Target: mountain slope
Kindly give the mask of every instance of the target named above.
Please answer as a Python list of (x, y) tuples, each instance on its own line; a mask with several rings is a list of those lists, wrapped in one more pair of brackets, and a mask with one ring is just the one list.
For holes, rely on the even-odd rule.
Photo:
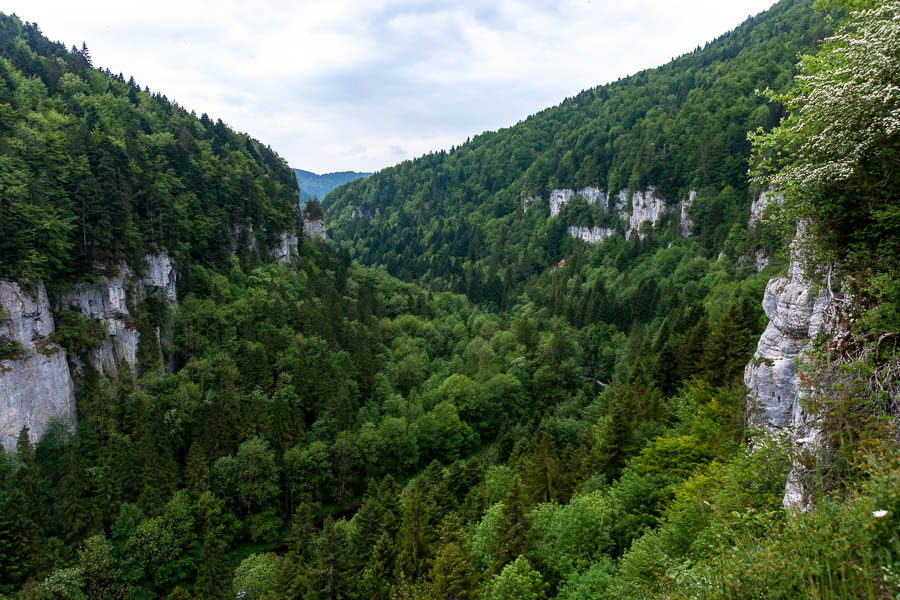
[(303, 203), (314, 198), (322, 199), (333, 189), (338, 186), (360, 178), (370, 177), (371, 173), (366, 173), (351, 171), (336, 172), (319, 175), (311, 172), (299, 169), (292, 169), (298, 182), (299, 190), (300, 202)]
[(298, 231), (297, 182), (284, 161), (269, 147), (204, 115), (199, 118), (168, 100), (164, 95), (141, 90), (135, 81), (92, 68), (87, 48), (70, 50), (43, 37), (37, 27), (12, 16), (0, 15), (0, 118), (3, 201), (0, 212), (0, 277), (36, 280), (72, 277), (125, 261), (140, 272), (145, 254), (165, 250), (185, 269), (192, 263), (224, 265), (232, 251), (232, 241), (250, 232), (265, 256), (277, 244), (281, 233)]
[[(751, 197), (746, 175), (749, 150), (747, 131), (776, 124), (781, 115), (779, 106), (767, 104), (754, 90), (769, 87), (782, 90), (791, 80), (798, 51), (810, 50), (826, 31), (825, 17), (811, 10), (809, 0), (784, 0), (706, 46), (670, 63), (579, 94), (508, 129), (485, 133), (460, 147), (410, 160), (342, 188), (327, 199), (326, 219), (335, 240), (365, 264), (385, 264), (390, 272), (407, 279), (422, 277), (441, 288), (462, 290), (474, 264), (495, 272), (513, 287), (562, 258), (564, 247), (559, 231), (546, 221), (546, 207), (524, 213), (523, 200), (537, 195), (546, 200), (554, 189), (594, 186), (611, 196), (624, 189), (627, 195), (653, 187), (670, 205), (687, 197), (691, 189), (701, 192), (694, 209), (704, 224), (698, 234), (710, 250), (722, 244), (734, 222), (745, 221)], [(592, 218), (564, 216), (565, 224), (581, 224), (603, 220), (597, 213)]]

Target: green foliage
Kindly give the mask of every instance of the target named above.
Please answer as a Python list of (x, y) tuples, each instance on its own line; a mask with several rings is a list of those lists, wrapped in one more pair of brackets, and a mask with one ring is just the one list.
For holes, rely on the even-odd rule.
[(275, 598), (275, 584), (280, 560), (278, 556), (273, 553), (264, 553), (260, 554), (253, 554), (242, 561), (235, 571), (233, 581), (233, 590), (235, 597), (244, 598), (248, 600), (262, 600), (268, 598)]
[(192, 263), (223, 265), (228, 257), (220, 240), (240, 237), (242, 231), (256, 232), (262, 256), (267, 256), (279, 232), (296, 230), (298, 220), (296, 179), (282, 159), (266, 146), (204, 115), (198, 118), (160, 94), (140, 89), (135, 80), (92, 68), (86, 48), (69, 50), (44, 38), (36, 24), (24, 23), (14, 16), (0, 15), (0, 75), (4, 83), (0, 99), (0, 122), (5, 142), (0, 150), (0, 183), (5, 195), (0, 211), (0, 277), (37, 281), (72, 276), (92, 270), (95, 264), (110, 266), (124, 261), (140, 272), (144, 254), (164, 248), (184, 267)]
[[(783, 92), (790, 84), (797, 53), (811, 50), (829, 27), (823, 16), (810, 10), (810, 2), (782, 2), (717, 39), (658, 68), (646, 70), (616, 82), (586, 90), (507, 129), (479, 134), (463, 145), (404, 162), (334, 190), (324, 202), (329, 225), (337, 244), (363, 263), (384, 266), (392, 275), (467, 294), (473, 302), (505, 309), (520, 292), (520, 285), (565, 257), (574, 245), (565, 232), (567, 223), (619, 226), (596, 208), (577, 199), (560, 219), (548, 219), (546, 200), (551, 189), (596, 186), (614, 196), (624, 189), (634, 192), (653, 186), (671, 205), (687, 196), (690, 189), (708, 189), (696, 201), (698, 238), (709, 251), (721, 245), (749, 203), (747, 169), (750, 150), (746, 132), (775, 125), (781, 115), (779, 107), (756, 95), (754, 90), (769, 87)], [(523, 198), (544, 197), (524, 212)], [(658, 243), (647, 238), (635, 246)]]
[(11, 339), (4, 335), (0, 335), (0, 360), (18, 360), (26, 358), (29, 356), (29, 352), (23, 348), (21, 344), (17, 340)]
[(87, 352), (98, 349), (107, 337), (107, 333), (100, 322), (86, 317), (74, 311), (68, 310), (61, 310), (55, 314), (55, 326), (51, 339), (69, 352), (81, 357), (85, 356)]
[(896, 279), (900, 223), (897, 157), (900, 153), (900, 127), (895, 116), (900, 105), (900, 48), (896, 1), (844, 3), (852, 12), (833, 37), (827, 39), (818, 53), (801, 57), (800, 72), (790, 90), (781, 95), (768, 92), (771, 100), (783, 103), (788, 114), (772, 132), (757, 130), (750, 138), (754, 146), (754, 179), (775, 186), (786, 198), (780, 219), (791, 225), (804, 218), (812, 229), (803, 242), (811, 261), (838, 260), (844, 270), (867, 283), (858, 292), (877, 298), (879, 306), (866, 325), (885, 331), (898, 329)]
[(515, 598), (525, 600), (540, 600), (546, 598), (546, 585), (543, 581), (539, 572), (535, 571), (524, 557), (520, 557), (506, 566), (500, 574), (495, 576), (487, 585), (486, 590), (482, 597), (486, 600), (502, 600), (510, 598)]
[[(744, 261), (757, 248), (778, 249), (778, 231), (744, 229), (752, 187), (746, 179), (746, 130), (775, 125), (781, 110), (752, 94), (753, 87), (787, 88), (794, 56), (824, 34), (826, 21), (801, 2), (784, 2), (705, 47), (662, 67), (578, 95), (507, 130), (483, 135), (457, 149), (399, 165), (329, 194), (326, 212), (345, 252), (303, 243), (290, 266), (263, 264), (276, 235), (297, 225), (292, 178), (279, 158), (256, 142), (91, 67), (86, 47), (68, 53), (13, 17), (0, 17), (0, 67), (8, 86), (0, 91), (0, 126), (15, 125), (2, 151), (0, 223), (0, 277), (87, 280), (95, 263), (140, 266), (144, 252), (165, 249), (179, 261), (178, 307), (152, 293), (129, 308), (141, 340), (139, 369), (112, 382), (85, 366), (78, 384), (79, 429), (53, 423), (35, 449), (23, 430), (13, 458), (0, 453), (0, 592), (30, 597), (153, 598), (469, 598), (888, 597), (896, 588), (897, 467), (865, 468), (863, 455), (889, 460), (892, 395), (861, 383), (890, 372), (897, 291), (890, 269), (859, 280), (877, 304), (864, 327), (883, 332), (861, 361), (816, 364), (807, 382), (822, 395), (823, 448), (821, 489), (838, 490), (802, 515), (787, 514), (781, 506), (791, 457), (781, 445), (756, 432), (748, 449), (742, 371), (766, 320), (758, 305), (770, 273), (753, 273)], [(628, 240), (620, 234), (590, 247), (565, 237), (568, 223), (619, 227), (604, 210), (577, 197), (554, 219), (540, 201), (520, 212), (522, 198), (562, 186), (636, 190), (652, 183), (670, 201), (696, 188), (691, 239), (683, 240), (676, 215)], [(55, 340), (76, 355), (91, 352), (106, 339), (101, 325), (61, 310)], [(171, 338), (165, 370), (155, 328)], [(885, 232), (893, 218), (888, 203), (878, 209)]]

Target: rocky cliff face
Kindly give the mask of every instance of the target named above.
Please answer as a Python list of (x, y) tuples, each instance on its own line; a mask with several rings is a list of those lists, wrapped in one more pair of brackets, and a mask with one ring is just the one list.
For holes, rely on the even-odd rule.
[[(759, 341), (754, 357), (745, 369), (744, 380), (747, 386), (751, 423), (770, 429), (783, 431), (799, 446), (814, 446), (818, 443), (814, 417), (804, 412), (801, 400), (804, 392), (800, 384), (801, 372), (798, 364), (811, 348), (812, 340), (820, 333), (825, 333), (828, 326), (826, 316), (830, 311), (831, 298), (826, 289), (820, 289), (804, 268), (799, 242), (804, 237), (805, 225), (800, 223), (791, 250), (791, 259), (786, 276), (772, 278), (766, 288), (763, 300), (763, 308), (770, 321)], [(784, 502), (787, 507), (802, 506), (803, 496), (798, 480), (799, 464), (789, 476)]]
[[(647, 190), (634, 192), (632, 196), (632, 209), (629, 218), (628, 238), (632, 232), (638, 232), (644, 223), (648, 222), (655, 226), (660, 222), (667, 209), (665, 201), (658, 195), (655, 187), (649, 186)], [(621, 201), (624, 196), (627, 201), (627, 195), (624, 190), (619, 195)]]
[(303, 234), (306, 239), (315, 241), (316, 240), (324, 241), (326, 238), (326, 233), (324, 221), (320, 219), (313, 220), (304, 220), (303, 227)]
[(54, 321), (45, 289), (39, 285), (33, 297), (14, 282), (0, 280), (0, 302), (7, 317), (0, 324), (0, 335), (19, 344), (20, 356), (12, 360), (0, 360), (0, 441), (6, 451), (13, 451), (21, 428), (27, 425), (32, 442), (38, 440), (45, 431), (48, 423), (54, 417), (75, 420), (75, 398), (73, 381), (70, 373), (65, 350), (52, 343), (49, 338), (54, 329)]
[(749, 220), (749, 228), (754, 228), (760, 223), (767, 207), (771, 204), (777, 204), (781, 202), (782, 198), (780, 194), (766, 190), (761, 193), (759, 197), (752, 202)]
[(116, 276), (104, 277), (97, 284), (77, 284), (71, 292), (62, 295), (60, 299), (60, 308), (74, 310), (86, 317), (97, 321), (104, 325), (107, 335), (100, 348), (91, 352), (88, 358), (94, 368), (110, 377), (115, 377), (123, 364), (134, 365), (136, 361), (139, 335), (130, 322), (130, 315), (126, 300), (128, 296), (126, 289), (126, 280), (132, 278), (134, 273), (124, 266)]
[[(577, 190), (571, 189), (555, 189), (550, 192), (549, 202), (551, 217), (558, 216), (566, 205), (576, 196), (581, 196), (590, 204), (596, 206), (606, 213), (612, 208), (619, 217), (627, 223), (625, 234), (627, 238), (636, 233), (641, 236), (640, 230), (645, 222), (657, 226), (668, 209), (665, 200), (659, 196), (655, 187), (650, 186), (645, 190), (632, 193), (630, 199), (628, 189), (622, 189), (612, 198), (599, 188), (594, 186), (588, 186)], [(591, 228), (576, 225), (568, 228), (570, 234), (589, 243), (597, 243), (609, 237), (613, 230), (606, 228), (595, 227)], [(523, 212), (541, 198), (536, 196), (523, 196), (522, 200)], [(687, 237), (692, 224), (686, 211), (686, 207), (682, 207), (683, 225), (687, 222)], [(692, 192), (691, 202), (697, 192)], [(610, 207), (611, 200), (614, 200), (614, 206)]]
[[(799, 397), (798, 376), (796, 362), (808, 347), (809, 341), (821, 330), (827, 295), (816, 291), (814, 283), (805, 272), (798, 249), (798, 241), (792, 245), (791, 261), (786, 276), (772, 278), (766, 288), (763, 300), (763, 308), (770, 321), (760, 339), (753, 360), (746, 368), (744, 378), (754, 405), (754, 421), (762, 425), (781, 428), (799, 424), (802, 420)], [(798, 227), (797, 240), (803, 236), (803, 225)]]
[[(279, 242), (272, 251), (272, 255), (275, 260), (282, 264), (290, 264), (293, 256), (297, 253), (298, 237), (294, 232), (283, 232), (279, 238)], [(304, 230), (306, 227), (306, 222), (304, 222)], [(323, 230), (324, 233), (324, 225)]]
[[(75, 420), (75, 389), (68, 358), (78, 367), (79, 361), (51, 342), (50, 337), (56, 327), (44, 286), (38, 286), (33, 297), (14, 282), (0, 281), (0, 301), (7, 316), (0, 324), (0, 336), (18, 343), (20, 351), (14, 359), (0, 361), (0, 440), (7, 450), (13, 449), (22, 426), (28, 426), (32, 441), (39, 440), (53, 416)], [(177, 305), (177, 269), (174, 261), (165, 252), (145, 256), (144, 276), (138, 278), (128, 266), (120, 266), (114, 274), (101, 277), (95, 283), (81, 283), (59, 296), (57, 309), (73, 310), (102, 324), (107, 334), (99, 349), (93, 350), (87, 358), (97, 370), (113, 380), (125, 366), (131, 367), (136, 363), (139, 334), (133, 326), (129, 308), (149, 294), (158, 290), (167, 305)], [(157, 330), (157, 338), (164, 347), (169, 343), (170, 332)]]
[(587, 243), (597, 243), (601, 242), (613, 234), (615, 230), (609, 228), (595, 227), (589, 228), (585, 226), (569, 226), (567, 230), (570, 235), (574, 238), (583, 240)]
[(550, 204), (551, 216), (557, 216), (565, 205), (568, 204), (575, 195), (583, 197), (590, 204), (606, 209), (607, 203), (607, 197), (603, 191), (596, 187), (588, 186), (578, 190), (566, 189), (555, 189), (551, 191), (550, 198)]
[[(133, 326), (128, 304), (138, 302), (147, 295), (158, 290), (168, 306), (177, 306), (177, 270), (174, 260), (165, 253), (157, 253), (145, 256), (145, 274), (138, 280), (131, 269), (124, 265), (120, 266), (115, 275), (102, 277), (99, 282), (90, 284), (77, 284), (71, 291), (61, 295), (59, 303), (61, 309), (70, 309), (103, 324), (108, 334), (100, 348), (91, 352), (89, 359), (93, 367), (110, 378), (115, 378), (124, 366), (132, 367), (136, 362), (139, 334)], [(157, 330), (156, 335), (162, 345), (169, 343), (168, 333)]]
[(689, 238), (693, 227), (693, 222), (690, 213), (690, 209), (696, 198), (698, 192), (692, 189), (689, 193), (688, 198), (681, 202), (680, 207), (680, 220), (681, 234), (683, 238)]

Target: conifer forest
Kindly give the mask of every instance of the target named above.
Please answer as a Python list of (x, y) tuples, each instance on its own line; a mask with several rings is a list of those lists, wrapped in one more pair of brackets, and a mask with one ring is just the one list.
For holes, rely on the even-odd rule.
[(0, 600), (220, 599), (497, 600), (679, 599), (889, 600), (900, 592), (900, 0), (783, 0), (707, 44), (664, 64), (578, 93), (513, 125), (366, 175), (336, 172), (323, 198), (271, 146), (95, 64), (89, 49), (50, 41), (28, 17), (0, 13), (0, 574)]

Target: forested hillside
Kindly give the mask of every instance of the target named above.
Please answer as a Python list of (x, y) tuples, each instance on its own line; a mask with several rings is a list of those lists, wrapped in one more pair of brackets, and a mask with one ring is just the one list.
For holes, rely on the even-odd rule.
[(352, 171), (348, 171), (320, 174), (322, 175), (299, 169), (292, 169), (298, 181), (300, 202), (304, 203), (315, 198), (321, 200), (334, 188), (345, 183), (361, 178), (368, 177), (372, 173), (364, 173)]
[[(501, 599), (892, 598), (900, 594), (900, 457), (898, 453), (897, 264), (897, 129), (887, 117), (900, 106), (900, 11), (895, 1), (838, 3), (831, 20), (804, 1), (783, 2), (718, 40), (672, 63), (578, 95), (507, 130), (481, 135), (462, 147), (395, 166), (332, 191), (325, 205), (331, 241), (281, 245), (280, 234), (298, 231), (297, 191), (290, 168), (265, 146), (90, 66), (87, 49), (67, 51), (14, 17), (4, 17), (1, 94), (0, 286), (48, 297), (56, 328), (31, 352), (2, 337), (16, 319), (35, 317), (12, 302), (0, 311), (0, 379), (30, 360), (65, 351), (77, 395), (76, 420), (54, 419), (37, 442), (22, 428), (14, 452), (0, 453), (0, 599)], [(809, 395), (796, 410), (817, 420), (816, 444), (799, 452), (781, 435), (753, 425), (759, 417), (744, 382), (745, 367), (769, 364), (753, 351), (778, 312), (819, 298), (839, 308), (818, 313), (833, 328), (809, 341), (805, 322), (782, 324), (800, 333), (790, 374)], [(550, 217), (550, 190), (591, 187), (632, 195), (653, 186), (670, 205), (691, 197), (689, 228), (673, 208), (658, 223), (629, 231), (607, 210), (577, 195)], [(124, 261), (138, 272), (156, 251), (176, 257), (177, 292), (139, 281), (104, 319), (65, 298), (128, 289)], [(822, 161), (811, 142), (833, 125), (849, 139), (863, 131), (866, 152), (844, 162), (844, 180), (799, 181)], [(843, 109), (815, 117), (817, 85), (841, 86), (858, 63), (869, 64), (887, 91), (876, 104), (851, 85)], [(136, 352), (113, 370), (95, 356), (139, 331)], [(616, 234), (591, 245), (567, 236), (569, 224), (610, 227)], [(793, 79), (797, 57), (834, 29), (845, 36), (802, 64), (803, 79)], [(802, 512), (784, 508), (790, 482), (811, 492)], [(763, 212), (759, 192), (774, 183), (784, 196)], [(812, 256), (828, 268), (806, 275), (803, 256)], [(808, 232), (786, 252), (798, 218)], [(773, 308), (784, 289), (801, 293)], [(784, 94), (755, 95), (766, 86)]]
[(182, 263), (226, 265), (230, 247), (220, 241), (236, 237), (236, 226), (253, 233), (266, 249), (285, 231), (298, 231), (297, 184), (285, 162), (266, 146), (204, 115), (199, 118), (169, 101), (163, 94), (142, 91), (136, 81), (92, 68), (88, 47), (70, 50), (43, 37), (37, 26), (0, 14), (0, 111), (2, 199), (0, 210), (0, 277), (34, 280), (81, 277), (99, 265), (112, 265), (124, 260), (137, 268), (146, 253), (163, 249)]
[(759, 89), (784, 90), (790, 83), (799, 51), (809, 51), (828, 29), (824, 14), (811, 10), (811, 0), (785, 0), (712, 42), (665, 65), (581, 93), (510, 128), (481, 134), (458, 148), (421, 157), (381, 171), (366, 180), (354, 182), (330, 196), (325, 207), (328, 225), (336, 242), (365, 264), (384, 264), (390, 273), (405, 279), (419, 278), (461, 293), (474, 283), (495, 277), (507, 292), (565, 256), (565, 224), (595, 224), (592, 215), (571, 215), (548, 222), (546, 203), (524, 213), (523, 198), (537, 194), (546, 199), (551, 189), (596, 186), (612, 195), (625, 188), (632, 194), (653, 185), (670, 205), (685, 199), (691, 189), (700, 191), (694, 209), (699, 225), (697, 233), (710, 252), (721, 247), (735, 222), (746, 223), (751, 197), (747, 176), (750, 147), (746, 133), (758, 127), (772, 128), (782, 116), (781, 106), (756, 95)]

